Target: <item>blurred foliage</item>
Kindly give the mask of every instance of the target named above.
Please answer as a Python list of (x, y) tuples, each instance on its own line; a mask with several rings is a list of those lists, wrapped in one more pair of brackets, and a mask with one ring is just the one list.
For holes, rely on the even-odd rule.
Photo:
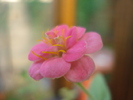
[(46, 100), (50, 99), (53, 95), (52, 96), (52, 92), (49, 88), (49, 90), (45, 90), (40, 82), (36, 81), (38, 82), (36, 82), (27, 75), (27, 71), (24, 70), (20, 75), (20, 78), (24, 80), (24, 84), (23, 82), (22, 84), (18, 86), (18, 85), (14, 88), (6, 93), (6, 98), (7, 96), (6, 100)]
[(103, 75), (101, 74), (96, 74), (93, 79), (91, 85), (89, 89), (90, 94), (94, 97), (95, 100), (111, 100), (111, 97), (110, 92), (107, 85)]
[(108, 24), (107, 19), (108, 21), (107, 16), (108, 15), (106, 15), (109, 9), (108, 8), (108, 3), (107, 1), (109, 0), (84, 0), (84, 2), (81, 1), (83, 0), (78, 0), (77, 7), (77, 24), (87, 28), (87, 30), (94, 30), (100, 32), (100, 31), (104, 31), (109, 27), (105, 26)]
[(75, 100), (76, 96), (76, 90), (72, 89), (74, 90), (71, 90), (67, 88), (63, 87), (65, 88), (61, 88), (59, 92), (59, 93), (62, 98), (61, 100)]
[(86, 28), (88, 32), (89, 31), (95, 31), (99, 33), (102, 37), (105, 45), (107, 46), (111, 46), (112, 44), (111, 45), (112, 41), (112, 38), (113, 36), (111, 32), (112, 32), (111, 29), (111, 1), (109, 0), (84, 0), (84, 3), (82, 0), (78, 0), (77, 5), (77, 10), (76, 19), (77, 17), (76, 21), (78, 26), (82, 26)]
[[(90, 86), (88, 90), (92, 96), (93, 96), (94, 100), (111, 100), (111, 95), (108, 87), (105, 80), (104, 76), (102, 74), (98, 73), (99, 74), (96, 74), (93, 78)], [(61, 100), (74, 100), (77, 96), (77, 91), (75, 89), (71, 90), (67, 88), (63, 88), (61, 89), (60, 89), (59, 93), (62, 98)], [(91, 98), (88, 99), (91, 100)]]

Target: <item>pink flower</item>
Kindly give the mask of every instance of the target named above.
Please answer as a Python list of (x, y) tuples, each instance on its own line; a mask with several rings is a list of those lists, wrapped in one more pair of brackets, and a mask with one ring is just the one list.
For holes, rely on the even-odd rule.
[(85, 54), (89, 54), (97, 51), (101, 49), (103, 45), (102, 42), (102, 40), (99, 34), (95, 32), (88, 32), (85, 34), (84, 34), (86, 30), (85, 28), (74, 26), (70, 28), (67, 27), (69, 26), (64, 25), (60, 25), (49, 31), (44, 34), (46, 35), (45, 38), (44, 36), (42, 41), (34, 46), (33, 47), (30, 52), (28, 56), (29, 61), (30, 60), (34, 62), (33, 63), (30, 68), (29, 70), (29, 74), (33, 79), (38, 80), (42, 79), (43, 78), (59, 78), (64, 76), (66, 80), (73, 82), (80, 82), (85, 80), (89, 78), (92, 73), (94, 72), (95, 66), (93, 60), (87, 55)]

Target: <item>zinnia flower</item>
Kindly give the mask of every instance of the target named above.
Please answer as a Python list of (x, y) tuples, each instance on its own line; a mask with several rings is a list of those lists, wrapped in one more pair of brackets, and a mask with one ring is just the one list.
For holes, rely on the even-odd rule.
[(29, 60), (33, 61), (33, 63), (30, 68), (29, 70), (29, 74), (33, 79), (38, 80), (42, 79), (43, 78), (53, 78), (51, 79), (63, 77), (67, 80), (73, 82), (80, 82), (85, 80), (89, 78), (92, 73), (94, 72), (95, 66), (93, 61), (87, 54), (93, 53), (101, 49), (103, 45), (102, 42), (102, 40), (99, 34), (95, 32), (89, 32), (85, 33), (86, 29), (81, 27), (74, 26), (70, 28), (66, 25), (60, 25), (45, 33), (46, 36), (42, 38), (44, 39), (33, 47), (30, 51), (28, 58)]

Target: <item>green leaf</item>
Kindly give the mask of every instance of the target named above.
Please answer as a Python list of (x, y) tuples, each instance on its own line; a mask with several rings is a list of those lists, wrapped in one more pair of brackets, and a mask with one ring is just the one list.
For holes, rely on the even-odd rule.
[(91, 85), (89, 89), (90, 94), (93, 96), (94, 100), (111, 100), (111, 97), (110, 92), (104, 78), (102, 74), (96, 74), (93, 79)]

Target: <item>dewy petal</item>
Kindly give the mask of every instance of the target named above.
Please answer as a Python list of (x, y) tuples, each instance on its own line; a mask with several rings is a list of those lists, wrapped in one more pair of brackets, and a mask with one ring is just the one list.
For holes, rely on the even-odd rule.
[(89, 32), (85, 34), (84, 35), (81, 39), (81, 40), (85, 40), (87, 44), (86, 48), (87, 47), (86, 53), (92, 53), (97, 51), (101, 49), (103, 45), (101, 37), (98, 33), (94, 32)]
[(40, 74), (40, 70), (39, 72), (42, 62), (34, 62), (29, 69), (29, 74), (33, 79), (38, 80), (42, 79), (44, 77)]
[(80, 82), (86, 80), (87, 80), (94, 71), (95, 67), (93, 60), (88, 56), (83, 56), (82, 58), (76, 61), (71, 63), (71, 68), (65, 76), (64, 76), (66, 80), (73, 82)]
[[(54, 46), (50, 46), (44, 43), (45, 42), (41, 42), (32, 47), (32, 49), (31, 49), (29, 54), (28, 57), (29, 60), (34, 61), (40, 60), (41, 58), (35, 55), (36, 54), (40, 56), (45, 57), (49, 55), (50, 54), (45, 54), (41, 52), (44, 51), (55, 51), (56, 49), (56, 47)], [(34, 52), (35, 54), (32, 53)]]
[(77, 29), (77, 39), (81, 38), (85, 32), (87, 30), (85, 28), (81, 27), (76, 27)]
[(63, 76), (67, 73), (70, 68), (71, 64), (65, 61), (61, 58), (53, 57), (55, 58), (51, 58), (45, 61), (42, 65), (40, 69), (40, 72), (43, 77), (50, 78), (58, 78)]
[(84, 41), (78, 41), (72, 48), (68, 49), (66, 53), (63, 54), (63, 59), (68, 62), (72, 62), (76, 60), (77, 60), (83, 56), (86, 50), (86, 46), (85, 48), (86, 44)]
[(69, 37), (66, 41), (66, 45), (67, 49), (73, 46), (77, 41), (77, 28), (76, 27), (72, 27), (67, 34), (65, 34), (66, 39), (68, 37)]

